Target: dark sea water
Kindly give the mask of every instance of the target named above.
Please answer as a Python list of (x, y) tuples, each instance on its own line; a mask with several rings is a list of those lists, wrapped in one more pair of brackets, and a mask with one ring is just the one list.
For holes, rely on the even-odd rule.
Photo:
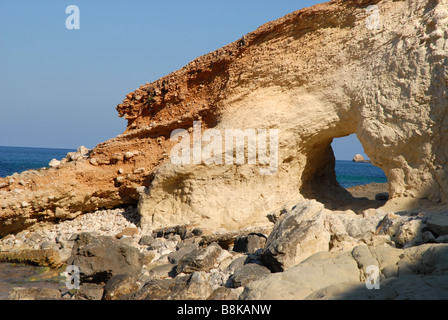
[(77, 151), (70, 149), (59, 149), (37, 148), (13, 147), (4, 147), (0, 146), (0, 177), (5, 177), (14, 174), (15, 172), (20, 173), (26, 170), (48, 167), (48, 163), (53, 159), (61, 160), (66, 157), (67, 153), (70, 152)]

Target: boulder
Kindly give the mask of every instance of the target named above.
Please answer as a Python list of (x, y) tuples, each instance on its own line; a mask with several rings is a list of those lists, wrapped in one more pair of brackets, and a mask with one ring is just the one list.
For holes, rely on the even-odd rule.
[(360, 244), (375, 244), (376, 241), (386, 242), (390, 242), (390, 236), (381, 237), (377, 235), (377, 230), (380, 223), (384, 218), (385, 213), (376, 211), (372, 214), (365, 216), (355, 214), (354, 212), (349, 210), (341, 212), (331, 211), (326, 210), (326, 216), (325, 227), (331, 235), (330, 247), (335, 251), (343, 252), (351, 249)]
[(448, 243), (448, 235), (444, 235), (446, 236), (440, 236), (435, 239), (435, 242), (438, 243)]
[(365, 281), (366, 280), (365, 273), (368, 267), (374, 265), (374, 266), (378, 266), (378, 262), (367, 246), (358, 246), (353, 249), (352, 253), (351, 253), (353, 258), (357, 263), (359, 269), (365, 271), (360, 274), (361, 281)]
[(319, 253), (297, 265), (290, 268), (282, 273), (277, 273), (266, 276), (263, 280), (254, 281), (248, 284), (241, 295), (239, 299), (248, 300), (302, 300), (320, 289), (337, 283), (346, 282), (359, 283), (360, 273), (356, 262), (352, 257), (350, 253), (346, 253), (339, 256), (335, 256), (328, 253), (321, 254)]
[(119, 242), (115, 237), (100, 236), (96, 237), (88, 233), (82, 233), (77, 236), (72, 251), (72, 256), (68, 259), (67, 264), (72, 265), (76, 265), (80, 270), (81, 281), (98, 283), (107, 281), (114, 276), (124, 274), (132, 276), (136, 276), (140, 274), (143, 264), (143, 256), (138, 249)]
[(249, 261), (249, 257), (245, 255), (237, 257), (236, 258), (232, 260), (232, 261), (227, 267), (225, 270), (233, 274), (236, 270), (244, 266)]
[(442, 214), (438, 215), (432, 215), (427, 219), (426, 224), (426, 225), (430, 231), (431, 231), (438, 236), (443, 236), (448, 235), (448, 215), (446, 214)]
[(169, 300), (171, 293), (171, 289), (174, 287), (184, 287), (186, 284), (186, 280), (184, 276), (183, 278), (171, 279), (152, 279), (148, 281), (144, 284), (140, 290), (126, 297), (126, 300)]
[(49, 163), (49, 167), (51, 168), (55, 168), (59, 167), (59, 166), (61, 163), (61, 161), (59, 161), (56, 159), (52, 159)]
[(153, 279), (146, 282), (140, 290), (125, 298), (129, 300), (205, 300), (214, 292), (209, 283), (208, 275), (203, 272), (194, 272), (187, 276), (179, 276), (175, 278), (163, 279)]
[(167, 278), (173, 276), (173, 270), (175, 270), (175, 266), (173, 264), (169, 263), (164, 263), (166, 264), (155, 265), (157, 266), (151, 266), (149, 270), (148, 269), (148, 274), (149, 278), (154, 279), (162, 279)]
[(8, 300), (57, 300), (61, 299), (61, 294), (60, 290), (56, 289), (49, 288), (29, 287), (16, 287), (11, 289), (8, 296)]
[(388, 214), (387, 213), (379, 223), (377, 227), (376, 234), (381, 235), (386, 235), (392, 237), (398, 232), (398, 230), (403, 223), (406, 219), (406, 217), (403, 217), (399, 215), (391, 213)]
[[(366, 290), (364, 279), (358, 284), (354, 282), (336, 284), (319, 290), (306, 298), (309, 299), (358, 300), (445, 300), (448, 296), (448, 287), (447, 283), (448, 277), (447, 261), (448, 257), (448, 245), (432, 245), (428, 244), (415, 247), (411, 247), (406, 249), (389, 249), (385, 251), (379, 247), (375, 247), (370, 250), (380, 263), (381, 275), (387, 276), (381, 277), (380, 286), (380, 290)], [(388, 276), (387, 275), (394, 267), (398, 270), (394, 273)]]
[(430, 231), (426, 231), (422, 233), (421, 238), (424, 243), (434, 243), (436, 239), (435, 235)]
[(129, 275), (121, 274), (122, 275), (117, 275), (108, 280), (104, 288), (103, 300), (120, 300), (124, 297), (133, 293), (139, 290), (139, 286), (136, 281), (136, 279)]
[(325, 227), (326, 212), (323, 205), (317, 201), (311, 200), (299, 204), (290, 212), (282, 216), (275, 226), (267, 241), (266, 246), (261, 255), (261, 261), (273, 272), (281, 272), (295, 265), (309, 257), (315, 253), (322, 251), (328, 251), (331, 238), (331, 235)]
[[(248, 284), (239, 299), (258, 300), (387, 300), (429, 300), (448, 299), (448, 244), (425, 244), (404, 249), (395, 248), (388, 246), (357, 246), (352, 251), (340, 254), (321, 252), (282, 273), (271, 274), (260, 280), (254, 281)], [(373, 274), (368, 272), (368, 266), (377, 267), (379, 272), (377, 282), (380, 290), (371, 290), (365, 284)]]
[(214, 268), (216, 262), (222, 251), (222, 249), (217, 243), (213, 243), (205, 248), (198, 248), (182, 257), (178, 263), (175, 270), (176, 274), (185, 273), (192, 273), (196, 271), (208, 271)]
[(264, 248), (267, 240), (267, 238), (265, 235), (257, 233), (252, 233), (250, 234), (237, 237), (235, 240), (233, 251), (237, 252), (250, 253), (254, 253), (258, 250)]
[(66, 157), (67, 160), (70, 161), (79, 161), (88, 157), (91, 152), (91, 150), (83, 146), (82, 146), (78, 148), (76, 152), (69, 152)]
[(63, 262), (59, 254), (59, 252), (51, 248), (49, 249), (35, 249), (13, 250), (5, 252), (0, 252), (0, 262), (6, 262), (25, 263), (33, 265), (42, 266), (47, 266), (53, 268), (57, 268), (62, 266)]
[(324, 205), (314, 200), (307, 200), (298, 203), (292, 210), (284, 213), (274, 226), (273, 230), (269, 236), (265, 246), (261, 253), (261, 262), (273, 272), (281, 272), (299, 263), (314, 254), (321, 251), (344, 252), (350, 250), (361, 244), (373, 245), (384, 244), (393, 245), (390, 233), (395, 234), (390, 230), (399, 228), (404, 220), (396, 220), (397, 227), (390, 223), (385, 213), (374, 210), (366, 216), (357, 215), (352, 210), (342, 211), (332, 211), (325, 209)]
[(365, 158), (360, 154), (358, 154), (353, 158), (353, 162), (359, 162), (357, 163), (361, 162), (365, 162)]
[(209, 300), (222, 301), (229, 300), (238, 300), (239, 297), (242, 292), (243, 288), (244, 287), (240, 287), (236, 289), (223, 287), (218, 287), (220, 288), (215, 289), (211, 295), (206, 299)]
[(185, 245), (181, 247), (176, 251), (169, 254), (168, 257), (168, 261), (173, 264), (178, 264), (185, 256), (186, 255), (198, 249), (198, 245), (197, 243), (193, 243), (191, 244)]
[(367, 290), (365, 284), (355, 283), (339, 283), (322, 289), (307, 297), (306, 300), (347, 300), (351, 301), (356, 300), (435, 300), (446, 300), (448, 297), (447, 275), (434, 276), (413, 275), (411, 276), (387, 279), (381, 283), (381, 290)]
[(75, 295), (75, 299), (78, 300), (87, 300), (91, 301), (96, 300), (102, 300), (104, 292), (104, 290), (103, 286), (98, 284), (92, 283), (81, 283), (80, 288), (76, 291)]
[(150, 243), (148, 247), (148, 250), (152, 250), (156, 251), (160, 254), (162, 255), (169, 254), (177, 250), (176, 249), (177, 242), (164, 239), (165, 238), (157, 238), (150, 242)]
[(422, 254), (421, 252), (421, 258), (418, 260), (422, 263), (422, 268), (418, 269), (418, 271), (426, 274), (439, 275), (443, 274), (448, 275), (448, 244), (435, 244), (433, 245), (427, 245), (423, 248), (426, 248)]
[(140, 238), (139, 243), (142, 246), (147, 246), (152, 245), (150, 244), (154, 241), (154, 237), (151, 235), (144, 235)]
[(426, 225), (421, 221), (423, 220), (418, 218), (416, 219), (411, 219), (401, 224), (398, 229), (396, 234), (393, 237), (393, 239), (399, 246), (414, 245), (423, 243), (422, 238), (422, 232)]
[(192, 273), (190, 277), (188, 278), (186, 286), (182, 288), (184, 290), (174, 291), (172, 293), (172, 298), (176, 300), (205, 300), (212, 294), (213, 290), (210, 284), (209, 275), (202, 271), (197, 273), (197, 271)]
[(250, 263), (245, 265), (240, 268), (236, 269), (232, 276), (229, 279), (232, 288), (244, 287), (248, 284), (253, 281), (259, 280), (270, 274), (270, 270), (263, 266), (254, 263)]

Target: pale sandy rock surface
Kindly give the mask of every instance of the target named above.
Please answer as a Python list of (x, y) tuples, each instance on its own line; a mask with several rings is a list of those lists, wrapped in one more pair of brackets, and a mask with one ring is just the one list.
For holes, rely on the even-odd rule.
[(367, 162), (363, 156), (359, 154), (358, 154), (353, 158), (353, 162), (357, 162), (361, 163), (363, 162)]
[[(140, 289), (127, 298), (173, 299), (219, 297), (254, 299), (324, 299), (353, 297), (386, 298), (446, 297), (446, 267), (448, 171), (447, 167), (448, 45), (448, 0), (334, 0), (295, 12), (262, 26), (233, 43), (194, 60), (183, 68), (128, 94), (116, 111), (129, 122), (124, 133), (89, 150), (82, 147), (64, 159), (52, 161), (51, 168), (29, 171), (0, 179), (0, 230), (2, 258), (44, 257), (56, 251), (63, 262), (77, 253), (71, 251), (80, 232), (89, 232), (98, 238), (104, 232), (112, 242), (135, 249), (143, 266), (135, 280)], [(195, 136), (194, 121), (200, 121), (200, 133), (224, 133), (229, 129), (278, 131), (278, 155), (273, 138), (269, 142), (273, 162), (249, 164), (255, 154), (251, 149), (242, 164), (174, 164), (169, 155), (178, 142), (169, 139), (174, 129), (186, 129), (191, 139)], [(356, 133), (372, 163), (384, 170), (389, 183), (345, 190), (336, 181), (332, 140)], [(238, 269), (250, 263), (263, 264), (263, 253), (269, 251), (284, 271), (247, 284), (243, 289), (226, 288), (226, 283)], [(268, 229), (266, 247), (243, 255), (231, 250), (236, 237), (255, 233)], [(376, 261), (381, 273), (384, 291), (363, 291), (364, 267)], [(368, 5), (375, 5), (381, 18), (379, 29), (368, 28)], [(214, 156), (233, 156), (233, 150), (214, 151)], [(205, 144), (199, 147), (210, 161), (209, 145)], [(380, 193), (388, 195), (388, 201), (375, 201)], [(199, 247), (180, 253), (181, 248), (195, 244)], [(131, 204), (129, 211), (115, 208)], [(296, 245), (287, 246), (291, 238)]]
[[(442, 300), (448, 298), (448, 293), (446, 260), (448, 256), (448, 250), (447, 245), (426, 245), (407, 249), (393, 249), (385, 247), (357, 247), (352, 251), (337, 256), (326, 253), (321, 253), (282, 273), (274, 274), (249, 284), (241, 295), (240, 299), (257, 300), (326, 300), (330, 299), (335, 300)], [(369, 264), (376, 266), (380, 269), (379, 289), (370, 289), (366, 285), (366, 280), (371, 275), (365, 271)]]
[[(304, 198), (314, 198), (323, 202), (350, 196), (336, 184), (331, 143), (333, 139), (356, 133), (372, 163), (383, 169), (389, 181), (388, 211), (400, 211), (426, 207), (434, 211), (446, 203), (448, 191), (446, 144), (447, 69), (446, 58), (448, 9), (445, 0), (375, 1), (334, 0), (295, 12), (264, 25), (235, 42), (193, 61), (181, 69), (151, 84), (145, 84), (130, 94), (117, 107), (118, 114), (128, 120), (127, 130), (117, 137), (100, 144), (91, 151), (82, 148), (52, 169), (29, 172), (0, 180), (1, 235), (19, 231), (41, 221), (54, 221), (73, 218), (100, 208), (112, 208), (125, 204), (138, 204), (143, 224), (155, 228), (172, 224), (199, 224), (203, 227), (230, 230), (251, 225), (267, 225), (266, 215)], [(177, 166), (170, 163), (170, 151), (179, 142), (168, 139), (173, 130), (183, 128), (192, 135), (193, 121), (201, 121), (201, 130), (216, 129), (222, 133), (226, 129), (279, 129), (278, 167), (272, 176), (259, 174), (264, 165), (199, 165)], [(365, 9), (370, 5), (377, 6), (381, 22), (379, 30), (367, 27), (369, 12)]]
[[(242, 165), (237, 168), (199, 165), (182, 167), (167, 165), (160, 168), (147, 195), (140, 200), (139, 209), (145, 223), (167, 224), (168, 212), (174, 213), (174, 219), (204, 224), (217, 224), (221, 227), (237, 227), (246, 223), (263, 223), (267, 210), (282, 206), (303, 196), (318, 198), (343, 198), (344, 194), (335, 183), (333, 154), (330, 146), (332, 139), (356, 133), (373, 163), (383, 169), (389, 180), (389, 192), (399, 208), (400, 203), (412, 203), (413, 198), (425, 198), (437, 203), (445, 203), (446, 178), (444, 168), (447, 159), (439, 147), (443, 140), (436, 138), (442, 131), (446, 104), (446, 36), (445, 27), (448, 16), (446, 4), (442, 1), (375, 1), (381, 16), (381, 29), (376, 31), (366, 28), (366, 7), (371, 2), (333, 1), (288, 16), (260, 28), (243, 39), (245, 45), (224, 47), (221, 52), (203, 58), (226, 63), (225, 73), (211, 83), (203, 83), (208, 96), (215, 94), (219, 117), (208, 119), (218, 131), (228, 128), (279, 128), (279, 170), (274, 176), (260, 176), (258, 166)], [(193, 71), (203, 60), (199, 58), (195, 63), (167, 78), (168, 84), (185, 88), (186, 81), (180, 75)], [(134, 106), (131, 99), (118, 108), (125, 115), (129, 113), (125, 105)], [(166, 185), (172, 185), (176, 180), (177, 190), (167, 191)], [(184, 100), (187, 104), (191, 88), (187, 89)], [(129, 122), (136, 125), (144, 120), (138, 118)], [(193, 99), (198, 100), (202, 98), (200, 89)], [(223, 77), (228, 81), (220, 86)]]

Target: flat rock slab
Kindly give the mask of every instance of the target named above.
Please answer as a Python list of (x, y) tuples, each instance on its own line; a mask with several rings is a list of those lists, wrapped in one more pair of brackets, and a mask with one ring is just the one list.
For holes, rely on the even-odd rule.
[(247, 264), (236, 270), (229, 280), (233, 288), (243, 287), (250, 283), (250, 282), (262, 279), (268, 275), (271, 274), (270, 270), (263, 266), (256, 264), (250, 263), (252, 264)]
[(359, 282), (359, 270), (356, 262), (349, 253), (335, 257), (322, 259), (315, 259), (307, 260), (298, 265), (291, 268), (282, 273), (276, 273), (268, 276), (263, 279), (249, 283), (246, 287), (240, 298), (247, 300), (300, 300), (304, 299), (318, 290), (341, 282)]
[(57, 289), (46, 288), (28, 287), (29, 288), (23, 287), (16, 287), (11, 290), (8, 297), (9, 300), (57, 300), (61, 298), (61, 292)]
[(429, 230), (438, 236), (441, 236), (448, 235), (448, 215), (433, 215), (426, 220), (426, 224)]
[(196, 271), (207, 271), (211, 270), (214, 266), (223, 249), (216, 243), (212, 243), (212, 244), (204, 248), (198, 248), (182, 257), (179, 262), (176, 268), (176, 274), (185, 273), (192, 273)]
[[(371, 247), (363, 246), (356, 247), (352, 251), (338, 255), (334, 253), (324, 252), (315, 255), (282, 273), (270, 274), (263, 279), (248, 283), (239, 299), (258, 300), (302, 300), (306, 299), (317, 300), (442, 300), (448, 299), (448, 244), (424, 244), (423, 245), (402, 249), (384, 246)], [(372, 273), (368, 274), (365, 269), (369, 266), (377, 266), (379, 270), (379, 290), (369, 290), (365, 284)]]
[(88, 233), (82, 233), (76, 238), (71, 257), (66, 261), (70, 265), (76, 265), (80, 270), (81, 280), (89, 282), (103, 282), (107, 281), (112, 277), (117, 275), (124, 274), (135, 276), (140, 273), (143, 265), (143, 255), (138, 249), (122, 243), (114, 237), (107, 237), (105, 236), (95, 237)]
[(27, 263), (32, 265), (43, 266), (47, 266), (53, 268), (58, 268), (63, 264), (61, 259), (57, 251), (53, 249), (40, 249), (36, 250), (24, 250), (5, 252), (0, 252), (0, 262), (6, 262)]

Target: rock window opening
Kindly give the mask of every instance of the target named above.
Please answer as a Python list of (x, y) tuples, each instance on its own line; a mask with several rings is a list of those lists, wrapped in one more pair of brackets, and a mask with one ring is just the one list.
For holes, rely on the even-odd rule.
[(339, 184), (348, 191), (357, 200), (364, 200), (376, 207), (385, 203), (389, 199), (388, 190), (387, 177), (382, 169), (373, 165), (364, 150), (362, 145), (358, 139), (356, 133), (346, 137), (334, 139), (332, 145), (335, 158), (335, 168), (336, 178)]
[(309, 181), (312, 185), (317, 187), (311, 188), (309, 193), (306, 187), (303, 190), (306, 197), (311, 199), (315, 199), (324, 204), (328, 209), (335, 210), (345, 210), (350, 209), (358, 213), (370, 208), (377, 208), (382, 206), (388, 201), (388, 185), (386, 176), (381, 168), (374, 166), (365, 152), (362, 145), (358, 139), (356, 133), (345, 137), (333, 139), (327, 148), (327, 165), (318, 174), (317, 171)]

